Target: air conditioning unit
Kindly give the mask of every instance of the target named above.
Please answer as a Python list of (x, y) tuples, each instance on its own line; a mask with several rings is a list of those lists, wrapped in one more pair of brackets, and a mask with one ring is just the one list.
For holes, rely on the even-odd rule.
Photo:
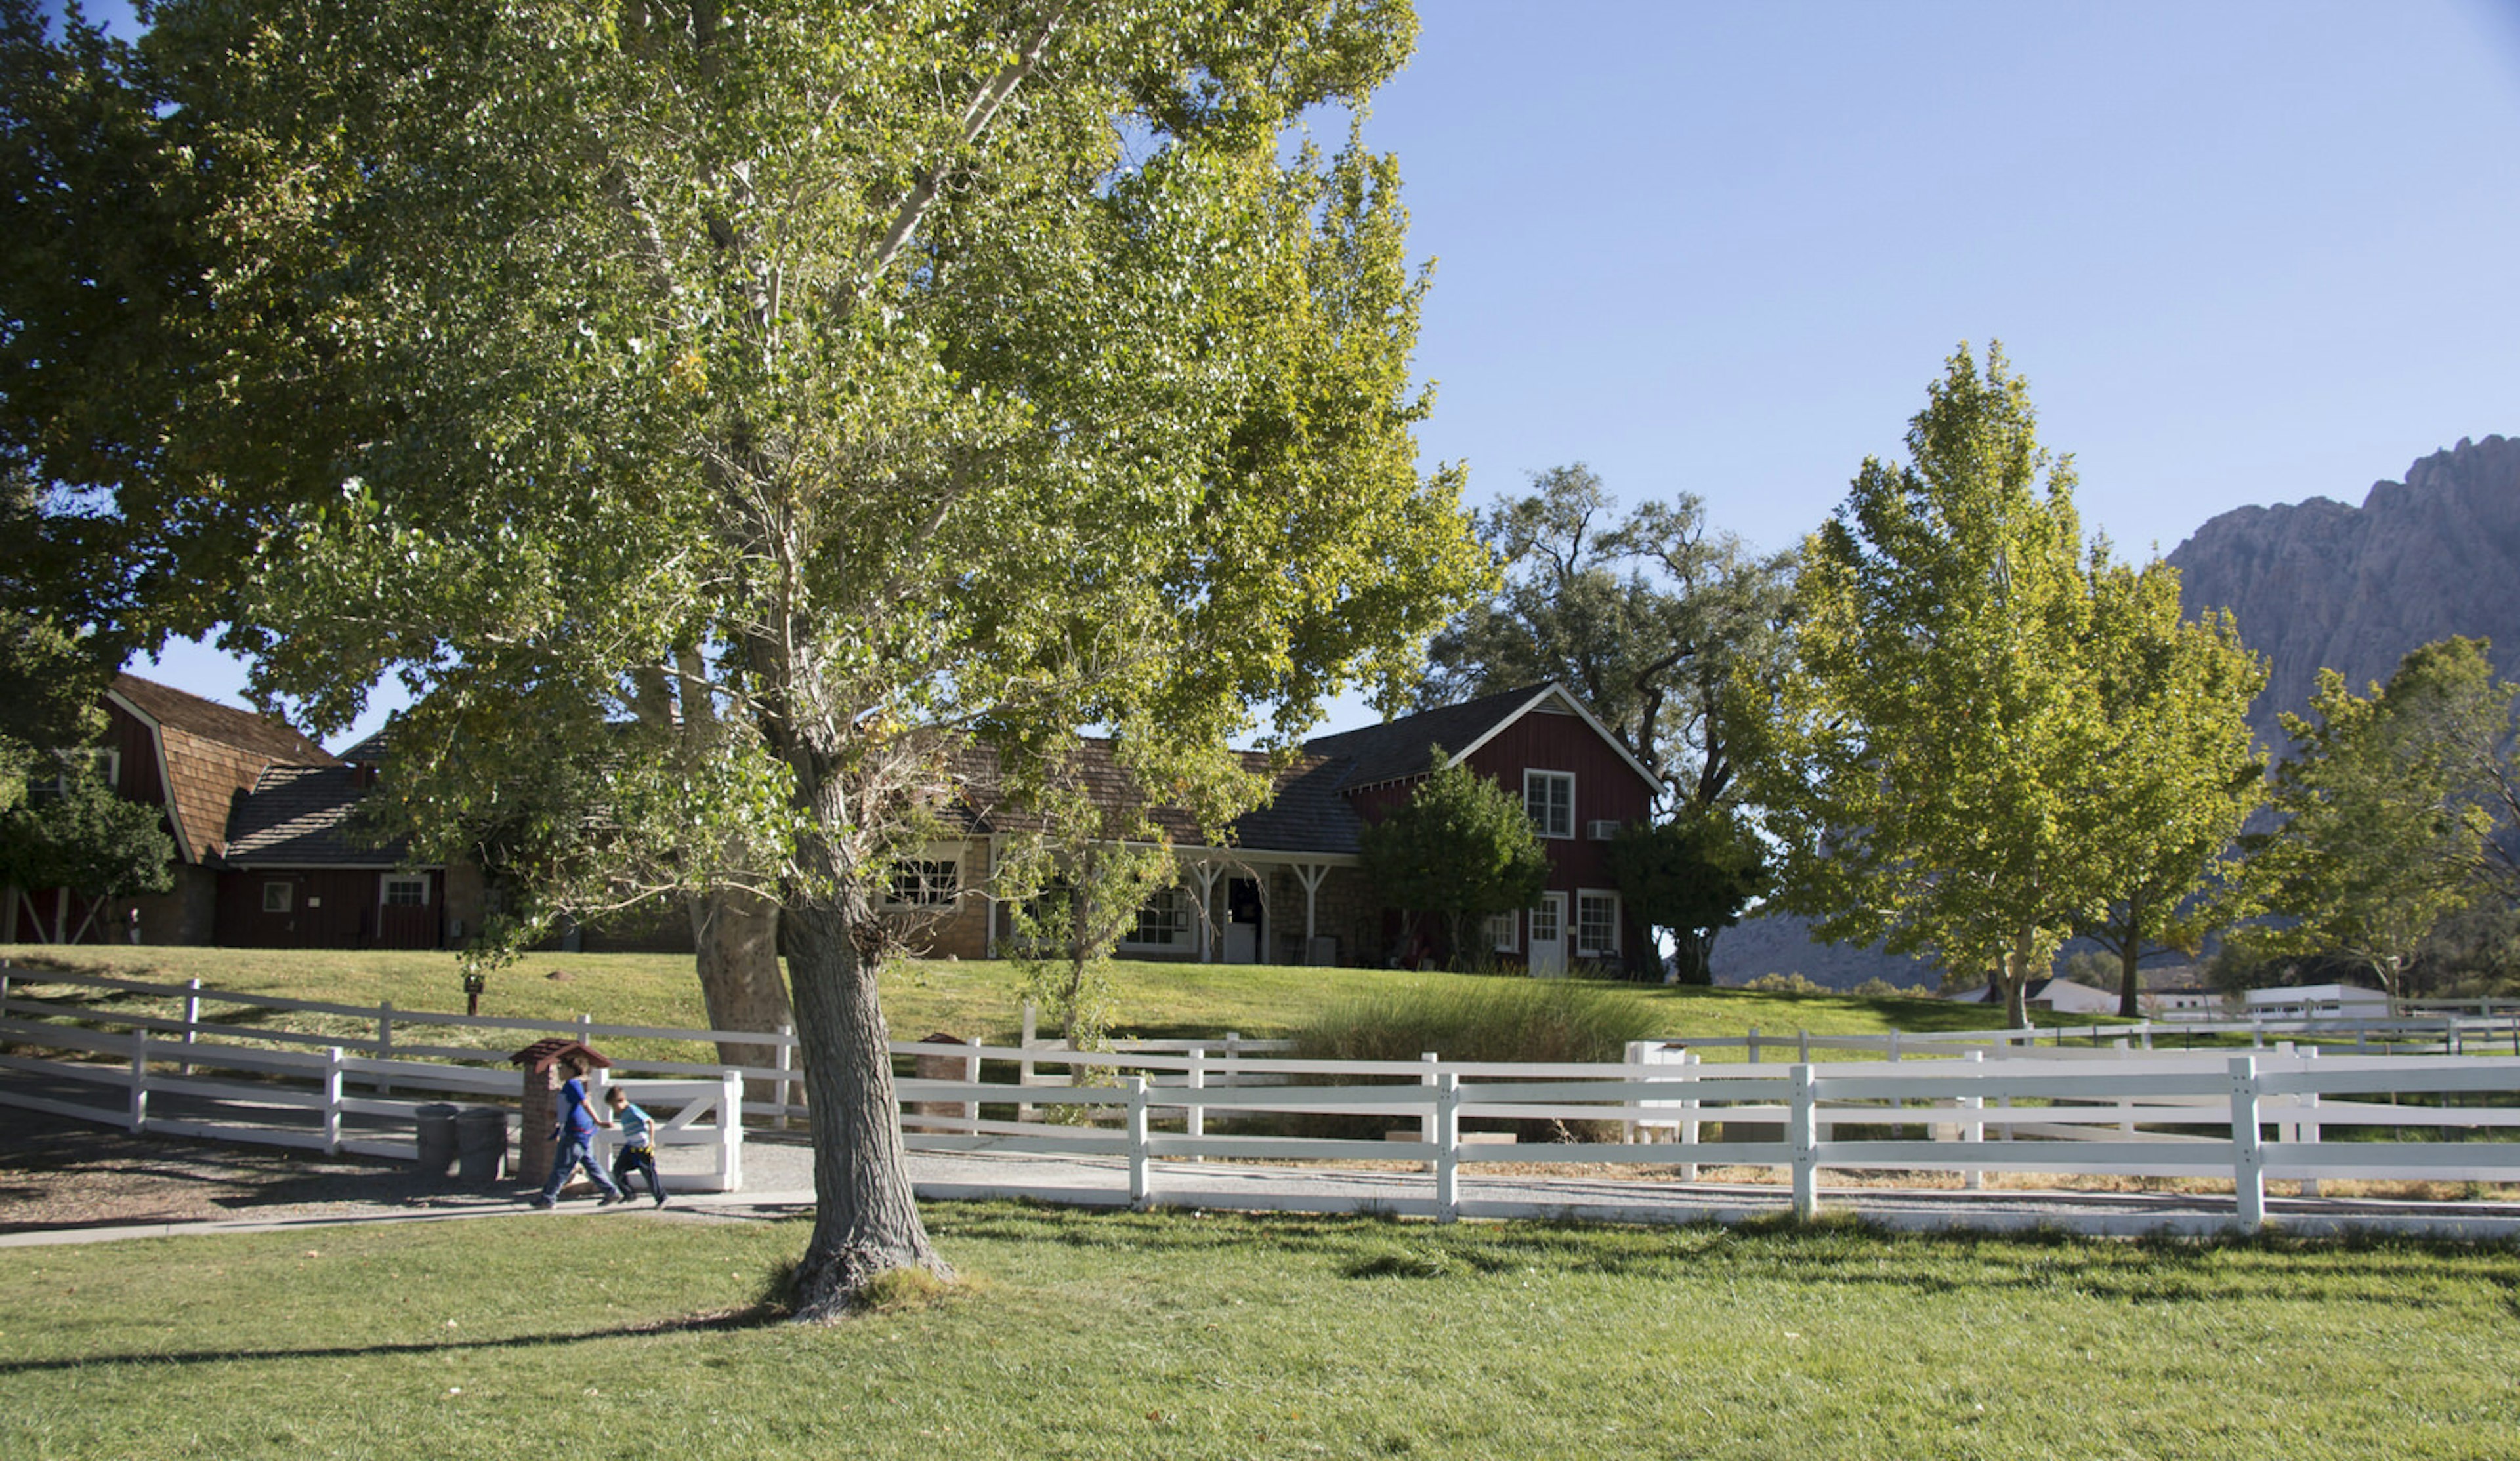
[(1589, 822), (1589, 839), (1595, 841), (1608, 841), (1614, 838), (1621, 824), (1616, 819), (1596, 819)]

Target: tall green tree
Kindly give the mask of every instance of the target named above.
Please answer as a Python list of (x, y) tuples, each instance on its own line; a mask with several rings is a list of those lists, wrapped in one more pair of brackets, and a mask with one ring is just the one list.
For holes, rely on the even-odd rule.
[(2022, 991), (2073, 926), (2099, 910), (2109, 894), (2094, 772), (2110, 740), (2087, 649), (2093, 619), (2069, 464), (2039, 447), (2028, 389), (1992, 345), (1982, 370), (1963, 345), (1908, 429), (1908, 465), (1868, 459), (1835, 516), (1805, 544), (1796, 668), (1781, 681), (1775, 754), (1753, 762), (1753, 792), (1784, 849), (1779, 900), (1833, 941), (1884, 942), (1891, 952), (1934, 956), (1952, 978), (1991, 977), (2011, 1022), (2023, 1020)]
[[(75, 487), (91, 543), (149, 568), (130, 594), (90, 582), (85, 598), (112, 633), (144, 638), (192, 613), (255, 661), (258, 685), (323, 727), (344, 723), (381, 674), (396, 674), (462, 735), (415, 738), (416, 758), (477, 740), (617, 723), (661, 694), (674, 706), (601, 778), (610, 846), (777, 902), (815, 1119), (817, 1218), (798, 1275), (805, 1315), (832, 1313), (877, 1271), (938, 1261), (911, 1202), (877, 996), (885, 879), (930, 833), (963, 737), (1038, 758), (1079, 725), (1112, 726), (1204, 824), (1221, 824), (1264, 788), (1225, 749), (1257, 721), (1273, 739), (1299, 736), (1329, 693), (1363, 679), (1387, 702), (1455, 598), (1482, 582), (1451, 472), (1418, 474), (1408, 362), (1423, 282), (1407, 271), (1396, 165), (1354, 142), (1326, 156), (1288, 134), (1316, 103), (1362, 104), (1408, 53), (1415, 23), (1405, 5), (1285, 0), (1222, 8), (1184, 1), (943, 0), (852, 10), (801, 3), (579, 6), (521, 0), (177, 0), (132, 52), (45, 44), (108, 101), (112, 126), (58, 129), (65, 165), (158, 185), (175, 284), (132, 288), (103, 313), (133, 327), (48, 334), (66, 353), (13, 364), (114, 431), (146, 425), (153, 447), (85, 454), (32, 414), (14, 418), (46, 479)], [(11, 275), (10, 318), (56, 319), (86, 285), (71, 271)], [(109, 381), (145, 412), (94, 404)]]
[(1521, 799), (1463, 764), (1449, 765), (1437, 747), (1430, 774), (1399, 807), (1360, 831), (1360, 858), (1368, 877), (1380, 894), (1410, 916), (1430, 912), (1444, 921), (1453, 968), (1467, 969), (1482, 920), (1532, 906), (1546, 886), (1551, 864)]
[[(1181, 882), (1181, 867), (1169, 840), (1141, 797), (1096, 796), (1087, 782), (1090, 769), (1074, 754), (1014, 793), (1026, 827), (1011, 838), (992, 874), (992, 897), (1012, 905), (1014, 940), (1010, 955), (1025, 994), (1072, 1049), (1103, 1049), (1113, 1015), (1110, 973), (1112, 952), (1138, 922), (1141, 908)], [(1115, 747), (1115, 765), (1127, 767), (1127, 747)]]
[(2092, 684), (2107, 741), (2091, 793), (2100, 799), (2101, 838), (2093, 852), (2112, 869), (2105, 906), (2076, 927), (2118, 958), (2120, 1014), (2133, 1019), (2142, 1014), (2139, 963), (2146, 950), (2175, 948), (2196, 952), (2209, 930), (2237, 914), (2236, 838), (2264, 797), (2266, 766), (2253, 737), (2247, 711), (2268, 678), (2265, 663), (2243, 645), (2228, 613), (2182, 619), (2177, 570), (2157, 560), (2138, 568), (2107, 561), (2105, 547), (2094, 550), (2091, 570)]
[(2453, 637), (2409, 651), (2386, 685), (2356, 696), (2339, 673), (2323, 669), (2310, 718), (2285, 714), (2281, 722), (2294, 742), (2293, 754), (2276, 767), (2272, 803), (2284, 819), (2278, 831), (2252, 839), (2250, 874), (2270, 918), (2237, 936), (2243, 953), (2257, 958), (2321, 955), (2348, 959), (2394, 996), (2403, 993), (2409, 963), (2438, 922), (2467, 908), (2502, 863), (2495, 840), (2500, 786), (2486, 760), (2507, 762), (2520, 687), (2495, 680), (2485, 641)]
[(1745, 818), (1732, 809), (1684, 807), (1676, 816), (1656, 822), (1624, 824), (1608, 846), (1608, 862), (1628, 911), (1649, 927), (1667, 930), (1673, 935), (1676, 983), (1701, 986), (1712, 985), (1711, 952), (1718, 932), (1738, 922), (1744, 908), (1769, 890), (1770, 870), (1764, 847)]
[(120, 799), (95, 775), (64, 776), (58, 788), (0, 814), (0, 885), (16, 897), (16, 890), (65, 889), (90, 902), (81, 923), (69, 924), (67, 900), (55, 909), (56, 922), (45, 936), (54, 942), (76, 942), (89, 924), (115, 904), (139, 893), (163, 893), (172, 887), (171, 863), (176, 853), (158, 808)]
[(1457, 615), (1433, 641), (1418, 700), (1428, 708), (1517, 686), (1556, 680), (1574, 689), (1627, 750), (1661, 778), (1667, 805), (1701, 809), (1734, 804), (1743, 713), (1756, 699), (1727, 694), (1734, 680), (1772, 681), (1788, 657), (1793, 555), (1756, 553), (1733, 535), (1710, 529), (1702, 501), (1690, 493), (1641, 505), (1623, 516), (1596, 472), (1579, 462), (1533, 475), (1531, 494), (1503, 501), (1480, 516), (1477, 532), (1502, 571), (1497, 589)]

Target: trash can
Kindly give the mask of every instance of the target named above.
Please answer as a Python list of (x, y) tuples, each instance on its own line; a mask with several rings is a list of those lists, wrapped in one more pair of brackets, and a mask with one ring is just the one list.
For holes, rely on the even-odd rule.
[(504, 1108), (472, 1107), (464, 1109), (458, 1118), (459, 1178), (469, 1184), (492, 1184), (504, 1179), (508, 1150), (508, 1114)]
[(458, 1157), (458, 1107), (445, 1103), (428, 1103), (416, 1107), (418, 1171), (425, 1177), (443, 1180), (453, 1173)]

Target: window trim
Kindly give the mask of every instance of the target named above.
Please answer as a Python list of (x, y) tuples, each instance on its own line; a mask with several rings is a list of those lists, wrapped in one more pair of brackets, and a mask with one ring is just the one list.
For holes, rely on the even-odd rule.
[[(430, 906), (430, 880), (427, 872), (411, 873), (397, 873), (390, 872), (380, 875), (380, 907), (427, 908)], [(416, 902), (398, 903), (391, 896), (396, 885), (418, 885), (419, 897)]]
[[(895, 863), (885, 883), (881, 907), (896, 909), (927, 909), (950, 907), (962, 897), (963, 889), (960, 857), (922, 857), (903, 859)], [(915, 889), (913, 897), (901, 897), (906, 881)]]
[[(1171, 884), (1156, 890), (1138, 908), (1136, 919), (1117, 941), (1120, 948), (1171, 951), (1192, 946), (1191, 900), (1187, 890), (1178, 884)], [(1158, 904), (1169, 904), (1169, 918), (1164, 921), (1164, 939), (1149, 939), (1142, 937), (1148, 924), (1148, 915), (1156, 911)]]
[[(1526, 768), (1523, 773), (1523, 797), (1526, 816), (1530, 818), (1539, 836), (1554, 840), (1575, 840), (1580, 823), (1576, 814), (1577, 787), (1575, 773), (1534, 768)], [(1564, 785), (1563, 830), (1552, 830), (1552, 816), (1532, 816), (1534, 785), (1552, 786), (1560, 781)], [(1561, 809), (1544, 802), (1547, 813), (1553, 814)]]
[[(1615, 957), (1622, 953), (1624, 911), (1621, 895), (1616, 890), (1578, 888), (1574, 893), (1568, 933), (1571, 952), (1577, 957)], [(1608, 945), (1601, 948), (1585, 947), (1583, 910), (1588, 899), (1602, 902), (1608, 905)]]
[(1488, 935), (1493, 952), (1509, 953), (1521, 952), (1521, 934), (1523, 910), (1509, 909), (1490, 916), (1487, 921)]

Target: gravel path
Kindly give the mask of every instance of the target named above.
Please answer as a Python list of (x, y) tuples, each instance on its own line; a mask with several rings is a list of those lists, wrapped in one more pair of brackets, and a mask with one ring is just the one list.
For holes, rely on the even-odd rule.
[[(106, 1126), (10, 1109), (0, 1119), (0, 1247), (157, 1234), (530, 1214), (520, 1184), (474, 1190), (421, 1178), (398, 1164), (174, 1137), (133, 1136)], [(2010, 1189), (1971, 1192), (1870, 1185), (1822, 1187), (1823, 1207), (1900, 1229), (2052, 1227), (2104, 1235), (2220, 1231), (2231, 1222), (2230, 1197), (2212, 1193), (2103, 1193)], [(1565, 1218), (1623, 1222), (1729, 1221), (1783, 1215), (1789, 1202), (1781, 1185), (1672, 1181), (1632, 1175), (1576, 1175), (1532, 1165), (1464, 1172), (1462, 1212), (1468, 1218)], [(1158, 1206), (1268, 1211), (1361, 1203), (1402, 1215), (1431, 1210), (1432, 1178), (1395, 1163), (1369, 1170), (1159, 1162), (1151, 1173)], [(1094, 1208), (1127, 1205), (1127, 1169), (1117, 1158), (914, 1154), (913, 1180), (928, 1201), (1022, 1196)], [(2317, 1235), (2362, 1226), (2502, 1240), (2520, 1236), (2520, 1204), (2272, 1197), (2269, 1213), (2286, 1230)], [(811, 1211), (811, 1153), (800, 1139), (765, 1135), (746, 1141), (744, 1192), (684, 1195), (652, 1215), (643, 1201), (624, 1212), (660, 1220), (698, 1221), (774, 1218)]]

